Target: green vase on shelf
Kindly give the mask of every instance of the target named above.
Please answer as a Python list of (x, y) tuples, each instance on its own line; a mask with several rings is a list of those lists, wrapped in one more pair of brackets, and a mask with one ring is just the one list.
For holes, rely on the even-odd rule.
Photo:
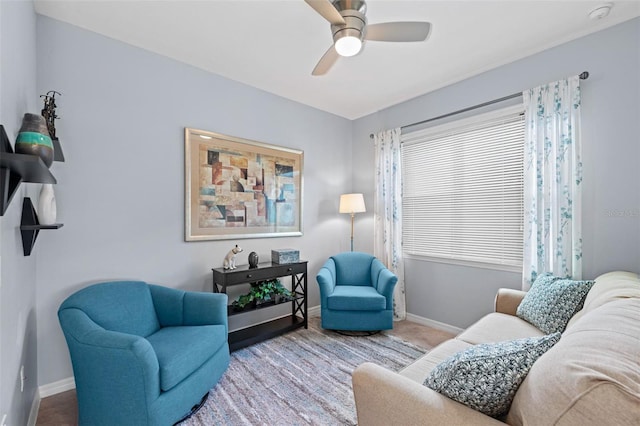
[(16, 153), (39, 156), (43, 161), (47, 168), (51, 166), (54, 156), (54, 151), (52, 141), (47, 128), (46, 121), (43, 117), (37, 114), (25, 113), (20, 130), (16, 139), (15, 150)]

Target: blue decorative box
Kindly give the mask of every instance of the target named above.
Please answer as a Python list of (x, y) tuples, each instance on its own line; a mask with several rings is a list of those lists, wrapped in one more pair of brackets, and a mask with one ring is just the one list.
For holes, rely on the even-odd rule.
[(276, 249), (271, 251), (271, 258), (273, 263), (284, 264), (294, 263), (299, 262), (299, 250), (293, 249)]

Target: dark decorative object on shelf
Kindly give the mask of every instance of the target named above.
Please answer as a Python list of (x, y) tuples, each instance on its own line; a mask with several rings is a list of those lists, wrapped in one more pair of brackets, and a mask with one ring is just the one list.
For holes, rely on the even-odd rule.
[(44, 98), (44, 107), (41, 112), (41, 115), (45, 118), (47, 127), (51, 138), (56, 138), (55, 119), (60, 118), (55, 114), (55, 109), (57, 106), (55, 102), (55, 94), (61, 95), (60, 93), (52, 90), (45, 95), (42, 95), (39, 97)]
[(44, 117), (36, 114), (29, 113), (25, 113), (23, 119), (22, 125), (20, 129), (16, 140), (15, 149), (16, 153), (33, 155), (40, 157), (47, 168), (51, 166), (54, 158), (54, 151), (53, 146)]
[(249, 268), (253, 269), (257, 267), (259, 262), (259, 257), (257, 253), (255, 252), (251, 252), (248, 257)]
[(52, 90), (39, 97), (44, 98), (44, 107), (41, 112), (41, 115), (45, 118), (50, 137), (51, 137), (54, 149), (54, 161), (64, 161), (64, 156), (59, 143), (59, 140), (56, 134), (55, 123), (55, 119), (59, 118), (55, 111), (57, 106), (55, 102), (55, 95), (62, 95), (59, 92)]

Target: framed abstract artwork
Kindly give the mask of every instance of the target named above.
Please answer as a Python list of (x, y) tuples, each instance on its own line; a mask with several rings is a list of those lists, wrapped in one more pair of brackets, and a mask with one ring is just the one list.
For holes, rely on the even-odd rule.
[(185, 128), (185, 241), (292, 236), (302, 236), (303, 151), (286, 148), (191, 128)]

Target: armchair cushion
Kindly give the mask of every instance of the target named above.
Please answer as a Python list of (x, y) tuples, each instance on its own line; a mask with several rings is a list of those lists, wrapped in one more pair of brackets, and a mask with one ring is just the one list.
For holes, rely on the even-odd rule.
[(380, 311), (386, 309), (386, 299), (383, 295), (379, 294), (375, 288), (371, 287), (340, 285), (335, 287), (333, 293), (327, 297), (327, 308), (333, 310), (364, 311)]
[(226, 325), (227, 321), (226, 312), (228, 299), (226, 294), (220, 293), (188, 292), (181, 290), (155, 285), (149, 285), (156, 313), (161, 327), (180, 326), (190, 326), (219, 324)]
[(363, 286), (372, 286), (372, 263), (375, 258), (371, 254), (356, 252), (346, 252), (331, 256), (335, 263), (335, 268), (336, 272), (335, 281), (338, 285)]
[[(60, 309), (77, 308), (84, 312), (99, 326), (108, 330), (145, 337), (157, 331), (160, 327), (155, 310), (149, 287), (145, 282), (135, 281), (106, 282), (98, 286), (93, 286), (80, 290), (62, 304)], [(124, 284), (127, 290), (121, 291)], [(132, 322), (132, 318), (137, 319)]]
[(226, 343), (226, 331), (224, 325), (211, 325), (207, 326), (196, 326), (166, 327), (161, 329), (147, 338), (154, 350), (158, 360), (160, 376), (160, 386), (162, 391), (168, 391), (187, 377), (202, 365)]

